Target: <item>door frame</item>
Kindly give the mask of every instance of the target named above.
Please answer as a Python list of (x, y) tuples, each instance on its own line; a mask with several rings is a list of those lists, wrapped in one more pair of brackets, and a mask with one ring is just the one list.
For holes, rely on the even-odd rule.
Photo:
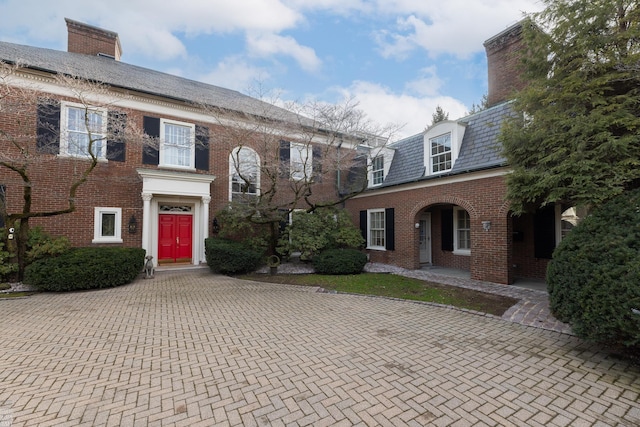
[[(421, 265), (426, 264), (431, 265), (433, 261), (432, 229), (431, 212), (422, 212), (418, 218), (418, 222), (419, 226), (418, 231), (418, 242), (419, 262)], [(424, 242), (426, 249), (423, 250), (423, 244), (422, 235), (427, 239)]]

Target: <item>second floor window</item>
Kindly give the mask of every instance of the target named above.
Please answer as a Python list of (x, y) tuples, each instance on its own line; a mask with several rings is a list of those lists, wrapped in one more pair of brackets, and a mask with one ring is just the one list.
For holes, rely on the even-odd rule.
[(235, 148), (230, 156), (231, 193), (233, 199), (235, 195), (239, 195), (243, 194), (254, 195), (258, 194), (259, 182), (259, 159), (257, 153), (253, 150), (247, 147)]
[(160, 153), (160, 164), (166, 166), (190, 168), (194, 168), (194, 154), (195, 126), (191, 124), (161, 119), (161, 131), (160, 138), (161, 142)]
[(446, 171), (452, 169), (452, 153), (451, 134), (447, 133), (430, 139), (430, 151), (431, 173), (437, 173)]
[(106, 159), (106, 147), (107, 145), (105, 136), (107, 120), (106, 116), (107, 112), (103, 110), (89, 108), (73, 104), (63, 103), (62, 116), (62, 123), (61, 154), (77, 157), (89, 157), (91, 152), (95, 157), (102, 159)]

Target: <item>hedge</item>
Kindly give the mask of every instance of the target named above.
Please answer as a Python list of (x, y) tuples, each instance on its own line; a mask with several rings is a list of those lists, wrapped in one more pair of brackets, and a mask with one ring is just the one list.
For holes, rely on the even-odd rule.
[(212, 272), (219, 274), (225, 274), (229, 275), (249, 273), (255, 271), (261, 265), (262, 259), (262, 252), (251, 248), (244, 244), (231, 240), (216, 238), (207, 238), (205, 241), (205, 252), (207, 263)]
[(339, 275), (352, 274), (358, 274), (362, 272), (368, 260), (366, 254), (356, 249), (329, 249), (316, 256), (312, 260), (315, 272), (319, 274)]
[(44, 291), (71, 291), (115, 287), (131, 282), (143, 269), (145, 250), (138, 248), (86, 247), (88, 248), (74, 248), (58, 256), (38, 260), (26, 267), (24, 282)]

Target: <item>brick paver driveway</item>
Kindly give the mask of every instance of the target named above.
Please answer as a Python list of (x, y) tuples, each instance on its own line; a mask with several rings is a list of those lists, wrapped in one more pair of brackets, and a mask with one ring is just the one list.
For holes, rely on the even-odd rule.
[(153, 280), (140, 280), (130, 285), (114, 289), (64, 294), (42, 294), (19, 300), (0, 301), (0, 426), (63, 425), (112, 426), (155, 425), (214, 426), (237, 425), (343, 426), (430, 425), (634, 426), (640, 424), (640, 369), (603, 355), (574, 337), (462, 311), (430, 305), (380, 298), (317, 293), (316, 289), (247, 282), (199, 271), (187, 273), (161, 273)]

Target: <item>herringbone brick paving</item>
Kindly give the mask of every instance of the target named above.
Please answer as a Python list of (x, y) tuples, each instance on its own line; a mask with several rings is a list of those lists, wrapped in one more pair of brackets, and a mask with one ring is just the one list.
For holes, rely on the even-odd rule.
[(449, 308), (392, 299), (320, 293), (314, 288), (248, 282), (201, 271), (157, 274), (155, 280), (139, 280), (130, 285), (106, 290), (61, 294), (41, 294), (18, 300), (0, 302), (0, 426), (414, 426), (640, 426), (640, 369), (610, 356), (570, 335)]

